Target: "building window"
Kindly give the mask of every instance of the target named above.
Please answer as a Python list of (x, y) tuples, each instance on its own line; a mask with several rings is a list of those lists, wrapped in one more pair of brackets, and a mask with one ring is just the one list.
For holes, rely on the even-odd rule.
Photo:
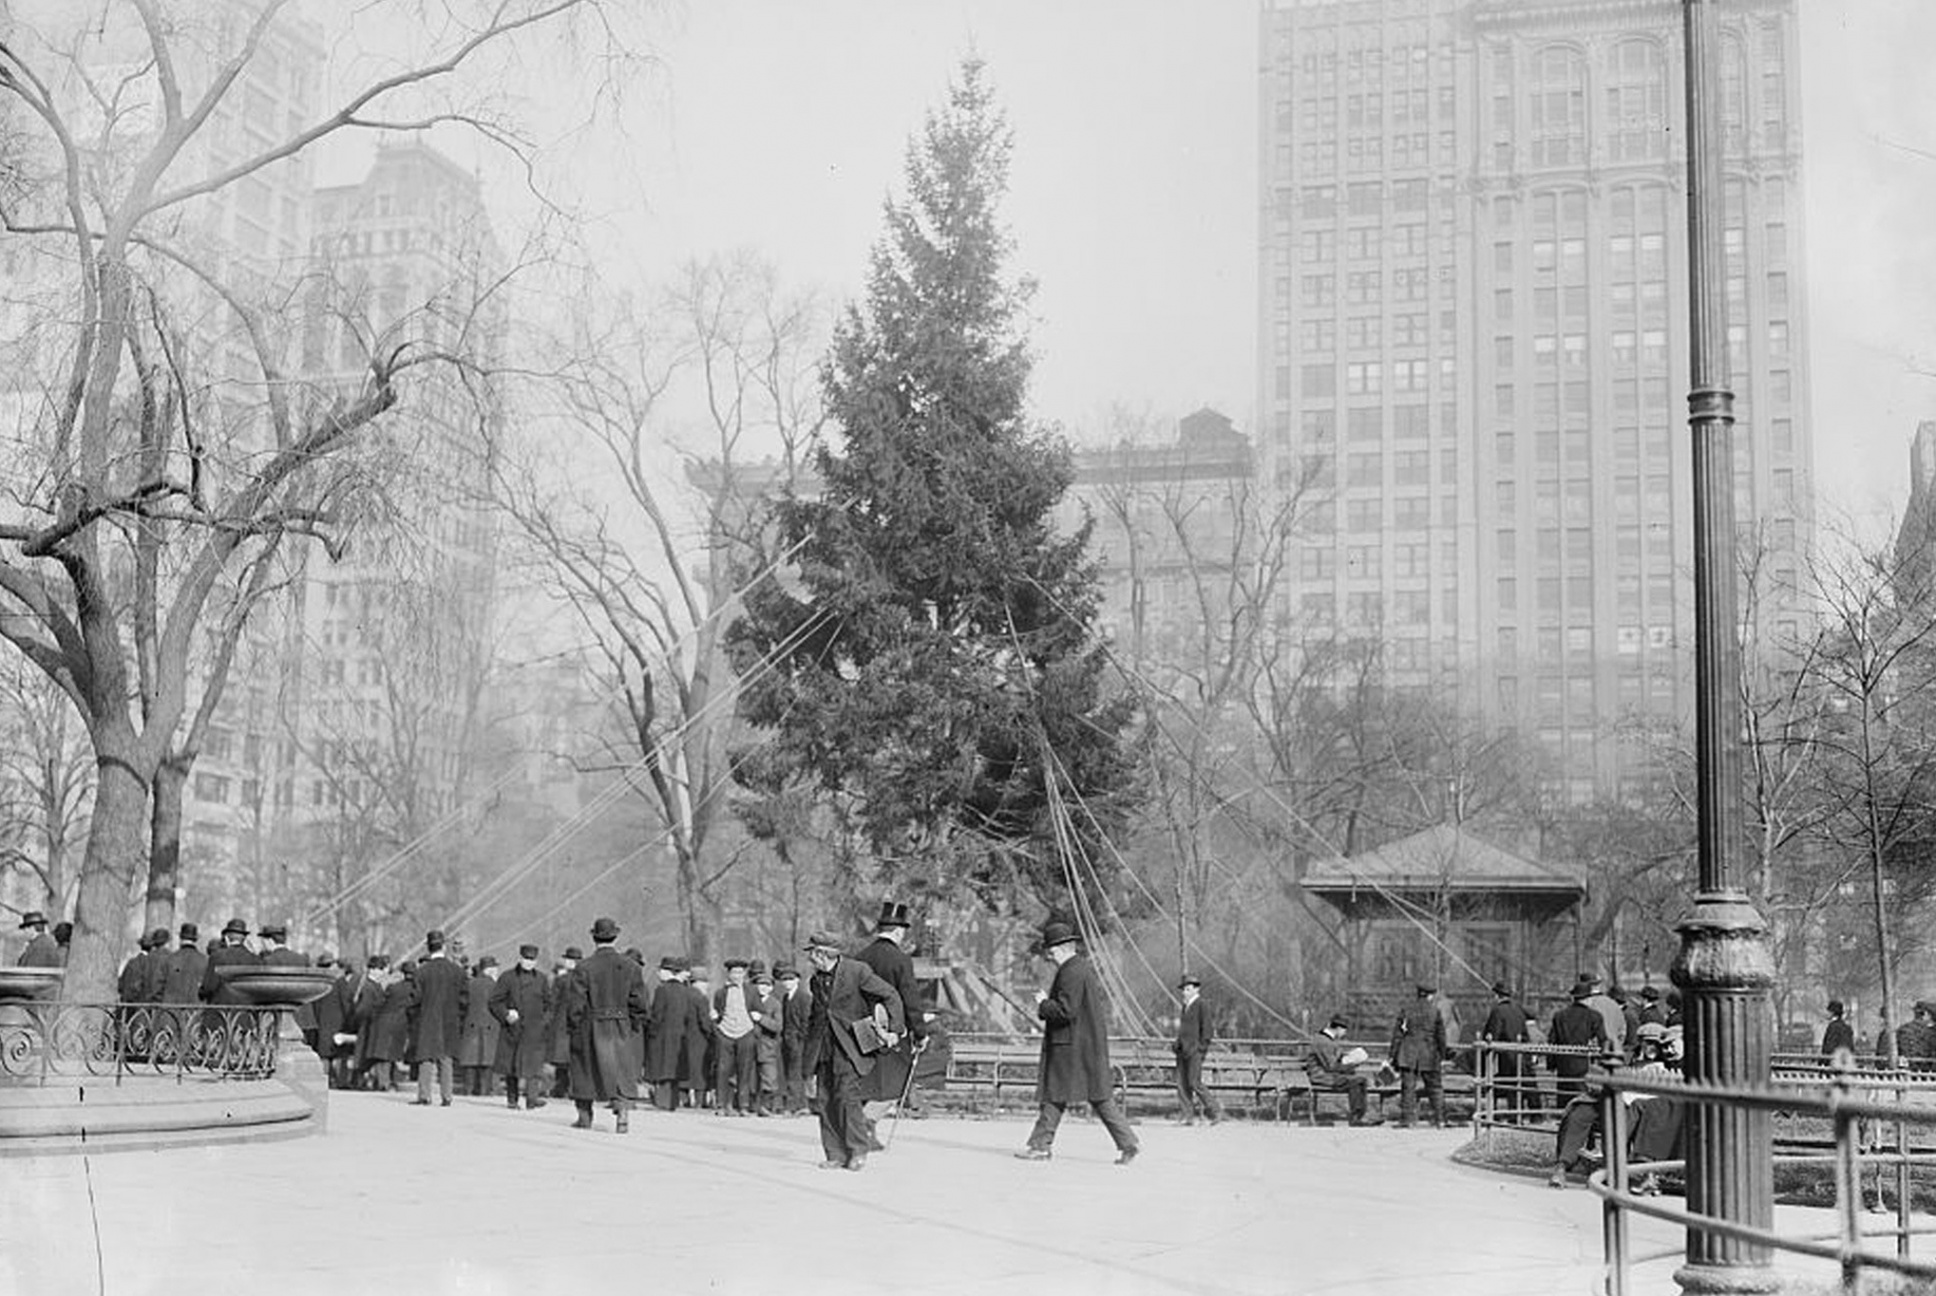
[(1666, 68), (1660, 47), (1651, 40), (1627, 39), (1613, 48), (1607, 73), (1607, 137), (1609, 154), (1614, 161), (1664, 157), (1666, 146)]

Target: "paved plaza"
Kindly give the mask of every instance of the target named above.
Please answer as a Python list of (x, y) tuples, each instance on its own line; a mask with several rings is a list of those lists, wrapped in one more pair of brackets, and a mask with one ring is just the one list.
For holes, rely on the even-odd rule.
[[(1013, 1160), (1028, 1127), (1020, 1118), (908, 1120), (862, 1173), (821, 1170), (814, 1121), (639, 1112), (629, 1134), (571, 1129), (568, 1102), (527, 1114), (486, 1099), (459, 1099), (451, 1109), (413, 1107), (400, 1095), (336, 1094), (324, 1136), (217, 1148), (0, 1159), (0, 1294), (61, 1296), (252, 1292), (296, 1296), (374, 1293), (528, 1296), (588, 1292), (993, 1296), (997, 1293), (1408, 1293), (1548, 1296), (1596, 1290), (1601, 1242), (1596, 1198), (1459, 1166), (1448, 1158), (1465, 1131), (1323, 1128), (1237, 1122), (1189, 1129), (1153, 1119), (1139, 1123), (1144, 1155), (1118, 1168), (1105, 1132), (1088, 1120), (1066, 1122), (1050, 1164)], [(1644, 1250), (1675, 1247), (1679, 1234), (1647, 1220), (1635, 1223)], [(1672, 1291), (1671, 1264), (1650, 1265), (1640, 1291)]]

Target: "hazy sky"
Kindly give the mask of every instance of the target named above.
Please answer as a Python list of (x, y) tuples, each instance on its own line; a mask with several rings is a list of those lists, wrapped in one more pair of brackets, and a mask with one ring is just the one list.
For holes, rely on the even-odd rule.
[[(859, 288), (886, 194), (898, 191), (905, 144), (967, 50), (984, 56), (1016, 137), (1007, 214), (1017, 241), (1015, 268), (1038, 278), (1035, 408), (1079, 437), (1094, 435), (1111, 401), (1172, 416), (1208, 403), (1253, 426), (1257, 139), (1256, 4), (1240, 0), (691, 0), (660, 25), (653, 83), (630, 100), (628, 145), (602, 151), (585, 181), (640, 270), (657, 274), (689, 257), (748, 246), (771, 259), (790, 283), (819, 285), (843, 300)], [(1936, 42), (1936, 0), (1804, 0), (1802, 86), (1817, 476), (1830, 508), (1865, 516), (1901, 505), (1910, 436), (1936, 409), (1936, 339), (1936, 81), (1927, 70)]]

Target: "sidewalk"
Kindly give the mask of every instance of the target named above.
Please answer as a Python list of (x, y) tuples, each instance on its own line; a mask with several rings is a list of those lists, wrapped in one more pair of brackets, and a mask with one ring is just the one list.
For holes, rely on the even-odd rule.
[[(487, 1099), (459, 1099), (451, 1109), (410, 1107), (403, 1095), (334, 1094), (327, 1135), (280, 1143), (0, 1162), (0, 1291), (21, 1296), (138, 1296), (252, 1289), (293, 1296), (389, 1291), (474, 1296), (532, 1296), (596, 1290), (777, 1296), (966, 1296), (1036, 1290), (1081, 1294), (1483, 1293), (1495, 1296), (1593, 1292), (1599, 1279), (1600, 1214), (1592, 1195), (1460, 1167), (1447, 1160), (1465, 1130), (1342, 1129), (1231, 1122), (1210, 1128), (1143, 1122), (1139, 1161), (1116, 1168), (1106, 1134), (1090, 1120), (1066, 1121), (1049, 1164), (1013, 1160), (1028, 1127), (1021, 1120), (908, 1120), (864, 1172), (823, 1171), (813, 1119), (720, 1119), (708, 1113), (636, 1113), (629, 1136), (613, 1135), (608, 1112), (593, 1131), (572, 1131), (569, 1102), (518, 1113)], [(1677, 1246), (1678, 1232), (1637, 1219), (1641, 1251)], [(1670, 1263), (1646, 1268), (1639, 1290), (1673, 1291)]]

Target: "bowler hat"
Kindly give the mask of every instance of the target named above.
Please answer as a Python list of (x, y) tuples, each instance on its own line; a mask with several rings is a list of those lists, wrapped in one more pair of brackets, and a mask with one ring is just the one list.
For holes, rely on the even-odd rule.
[(1347, 1030), (1351, 1027), (1349, 1021), (1343, 1017), (1338, 1015), (1333, 1015), (1329, 1020), (1326, 1030), (1334, 1028), (1342, 1030)]
[(165, 946), (172, 937), (166, 927), (158, 927), (151, 930), (149, 934), (150, 944), (155, 947)]
[(522, 958), (534, 958), (538, 956), (539, 952), (539, 946), (532, 943), (525, 943), (520, 945), (519, 950), (519, 956)]
[(1584, 1000), (1592, 996), (1594, 992), (1594, 983), (1590, 980), (1581, 980), (1575, 982), (1570, 991), (1570, 996), (1575, 1000)]
[(829, 950), (838, 952), (842, 946), (842, 940), (830, 930), (822, 929), (811, 932), (802, 947), (807, 950)]
[(1201, 988), (1202, 983), (1201, 978), (1195, 974), (1191, 973), (1186, 973), (1180, 979), (1178, 984), (1179, 988), (1193, 986)]
[(1658, 1001), (1661, 997), (1661, 992), (1658, 987), (1650, 984), (1644, 987), (1641, 992), (1641, 996), (1644, 1000), (1651, 1001)]
[(487, 968), (494, 968), (499, 966), (499, 961), (495, 955), (485, 955), (478, 959), (475, 965), (476, 969), (480, 971)]
[(199, 930), (197, 924), (190, 922), (183, 922), (179, 929), (179, 938), (184, 945), (193, 944), (199, 942)]
[(1436, 994), (1436, 986), (1431, 983), (1422, 981), (1417, 983), (1416, 988), (1417, 996), (1424, 997)]
[(772, 985), (774, 980), (772, 976), (763, 971), (752, 976), (752, 980), (757, 984), (762, 985)]
[(138, 938), (137, 943), (138, 949), (143, 952), (149, 951), (153, 946), (152, 933), (143, 932)]
[(1504, 998), (1510, 998), (1512, 993), (1510, 987), (1504, 980), (1494, 982), (1491, 988), (1491, 993), (1497, 997)]
[(424, 942), (426, 949), (430, 951), (440, 950), (444, 947), (446, 939), (444, 932), (440, 929), (431, 929), (426, 934)]
[(730, 970), (737, 967), (743, 969), (748, 968), (748, 960), (736, 956), (725, 959), (723, 965), (725, 969)]
[(270, 923), (263, 926), (260, 930), (259, 934), (266, 939), (284, 939), (287, 935), (287, 928), (285, 924), (279, 923)]
[(1049, 921), (1042, 930), (1041, 943), (1042, 949), (1051, 949), (1061, 944), (1072, 943), (1078, 939), (1076, 931), (1068, 924), (1060, 921)]
[(241, 917), (232, 917), (224, 926), (221, 934), (225, 936), (232, 934), (247, 936), (250, 929)]
[(598, 917), (590, 929), (590, 934), (595, 943), (610, 943), (615, 941), (620, 931), (619, 925), (612, 919), (608, 917)]
[(876, 925), (877, 929), (894, 926), (907, 927), (911, 925), (908, 904), (884, 900)]
[(43, 912), (39, 911), (27, 911), (22, 916), (19, 923), (19, 929), (25, 929), (31, 927), (45, 927), (48, 921)]
[(1826, 1010), (1831, 1017), (1840, 1017), (1844, 1014), (1845, 1008), (1843, 1002), (1838, 999), (1831, 999), (1826, 1006)]
[(562, 953), (561, 957), (565, 959), (576, 960), (582, 960), (584, 956), (581, 947), (573, 946), (568, 946)]
[(763, 960), (753, 959), (747, 964), (749, 977), (756, 978), (767, 973), (767, 969)]

